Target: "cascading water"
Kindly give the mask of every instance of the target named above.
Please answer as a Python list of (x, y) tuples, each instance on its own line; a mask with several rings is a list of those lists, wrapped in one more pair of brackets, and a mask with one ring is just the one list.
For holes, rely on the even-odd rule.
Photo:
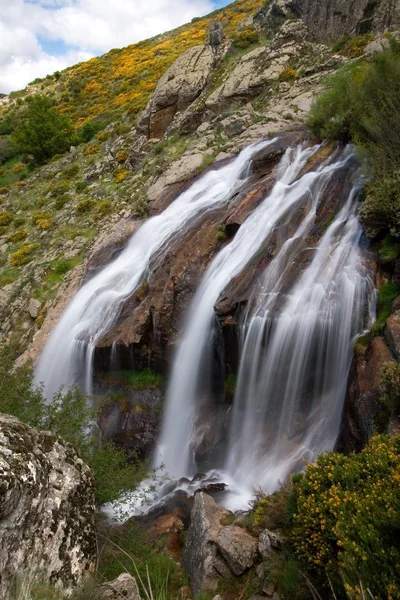
[(160, 258), (168, 249), (170, 240), (179, 236), (183, 236), (209, 212), (229, 203), (244, 181), (253, 155), (270, 142), (262, 142), (248, 147), (231, 163), (218, 171), (210, 171), (176, 199), (163, 213), (148, 220), (134, 233), (128, 245), (119, 257), (86, 283), (76, 295), (62, 317), (51, 336), (41, 357), (35, 373), (35, 384), (44, 384), (44, 391), (48, 400), (63, 386), (65, 390), (76, 383), (87, 392), (91, 393), (93, 361), (93, 356), (96, 344), (110, 329), (115, 321), (125, 300), (142, 284), (151, 268), (150, 262)]
[[(306, 147), (287, 152), (280, 165), (276, 184), (268, 196), (241, 226), (232, 242), (219, 253), (208, 269), (187, 312), (182, 340), (174, 361), (162, 431), (155, 459), (156, 465), (164, 464), (173, 476), (192, 475), (196, 470), (192, 441), (198, 415), (213, 403), (206, 383), (211, 364), (216, 317), (214, 307), (228, 285), (246, 266), (282, 223), (289, 223), (301, 210), (303, 215), (295, 233), (287, 239), (259, 282), (243, 328), (244, 341), (225, 466), (225, 477), (245, 492), (236, 500), (242, 508), (255, 485), (262, 485), (274, 490), (287, 473), (298, 466), (302, 458), (311, 459), (318, 453), (333, 446), (338, 433), (353, 340), (364, 328), (366, 306), (372, 307), (373, 286), (367, 268), (363, 266), (363, 252), (360, 246), (361, 232), (356, 215), (356, 199), (361, 179), (355, 175), (355, 162), (350, 148), (330, 158), (316, 170), (300, 174), (307, 161), (317, 148)], [(316, 219), (317, 209), (324, 200), (324, 190), (344, 167), (348, 172), (347, 185), (343, 186), (341, 208), (315, 249), (311, 248), (303, 270), (293, 276), (292, 270), (299, 267), (300, 253)]]

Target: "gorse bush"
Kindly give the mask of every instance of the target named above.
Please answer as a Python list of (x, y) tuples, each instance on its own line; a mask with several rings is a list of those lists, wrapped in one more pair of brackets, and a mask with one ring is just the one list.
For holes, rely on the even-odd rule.
[(391, 38), (390, 48), (369, 60), (356, 63), (341, 69), (327, 81), (327, 90), (317, 99), (312, 108), (308, 123), (314, 133), (323, 138), (335, 139), (346, 142), (351, 141), (367, 152), (372, 162), (374, 177), (366, 187), (366, 198), (360, 210), (360, 220), (368, 236), (372, 238), (381, 233), (389, 231), (393, 236), (400, 237), (400, 44)]
[(314, 464), (309, 465), (304, 476), (296, 476), (294, 483), (294, 494), (297, 505), (290, 537), (297, 555), (311, 571), (322, 577), (327, 575), (333, 580), (339, 581), (338, 572), (346, 582), (345, 589), (348, 598), (361, 598), (360, 583), (371, 592), (375, 599), (394, 599), (400, 597), (400, 572), (399, 568), (400, 554), (399, 538), (400, 532), (400, 436), (376, 436), (361, 453), (348, 456), (332, 453), (321, 455)]
[(30, 96), (26, 101), (26, 107), (22, 112), (19, 123), (13, 131), (13, 137), (16, 150), (21, 153), (32, 156), (35, 162), (39, 164), (43, 164), (57, 154), (62, 154), (68, 150), (75, 140), (75, 134), (72, 126), (67, 118), (54, 109), (50, 100), (46, 97), (38, 95)]

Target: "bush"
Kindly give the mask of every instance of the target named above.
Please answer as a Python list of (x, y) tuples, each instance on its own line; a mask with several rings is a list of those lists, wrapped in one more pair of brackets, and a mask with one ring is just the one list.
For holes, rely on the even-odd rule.
[(252, 45), (258, 43), (260, 39), (259, 33), (252, 27), (248, 27), (233, 37), (232, 42), (233, 46), (237, 48), (243, 49), (247, 48)]
[(81, 193), (88, 187), (88, 183), (85, 181), (79, 181), (78, 183), (77, 181), (75, 188), (77, 193)]
[(12, 267), (25, 265), (32, 260), (32, 256), (33, 252), (40, 246), (36, 243), (31, 243), (29, 244), (23, 245), (20, 249), (13, 253), (10, 258), (10, 264)]
[(90, 407), (90, 401), (76, 388), (72, 388), (64, 395), (57, 393), (50, 402), (46, 402), (40, 389), (32, 386), (33, 373), (28, 366), (14, 368), (15, 353), (10, 347), (2, 347), (0, 351), (0, 412), (15, 416), (32, 427), (51, 431), (74, 445), (81, 457), (89, 466), (94, 474), (96, 499), (99, 505), (117, 498), (122, 492), (133, 489), (144, 475), (144, 471), (133, 455), (127, 457), (123, 451), (115, 448), (111, 443), (101, 444), (90, 433), (92, 424), (97, 416), (96, 410)]
[(348, 456), (332, 453), (321, 455), (316, 462), (308, 466), (304, 476), (297, 477), (293, 487), (298, 507), (293, 517), (291, 539), (298, 557), (313, 571), (324, 577), (326, 572), (335, 578), (339, 571), (346, 582), (345, 587), (349, 598), (360, 598), (360, 582), (377, 599), (397, 598), (400, 594), (400, 573), (398, 569), (400, 550), (398, 542), (400, 531), (400, 490), (399, 481), (400, 435), (391, 437), (385, 436), (376, 436), (361, 453)]
[(280, 73), (279, 78), (280, 81), (293, 81), (297, 76), (297, 72), (294, 68), (288, 67), (287, 67)]
[(381, 372), (381, 400), (386, 407), (391, 411), (400, 411), (400, 364), (388, 362), (383, 365)]
[(88, 198), (79, 202), (76, 206), (76, 212), (79, 214), (86, 213), (84, 212), (89, 212), (94, 207), (96, 203), (93, 199)]
[(389, 231), (392, 236), (400, 237), (400, 169), (395, 169), (382, 178), (375, 178), (365, 187), (366, 197), (359, 211), (359, 219), (368, 237), (373, 238), (378, 235), (381, 231)]
[(10, 211), (0, 211), (0, 227), (6, 226), (10, 224), (12, 222), (13, 218), (12, 212)]
[(58, 113), (53, 107), (51, 101), (46, 97), (38, 95), (34, 95), (26, 99), (26, 107), (22, 114), (20, 122), (16, 127), (13, 133), (13, 137), (17, 151), (27, 155), (31, 155), (37, 164), (43, 164), (57, 154), (61, 154), (67, 151), (74, 142), (75, 138), (74, 130), (67, 117)]
[(27, 236), (27, 232), (25, 228), (22, 228), (18, 229), (14, 232), (6, 237), (6, 242), (13, 243), (24, 240)]

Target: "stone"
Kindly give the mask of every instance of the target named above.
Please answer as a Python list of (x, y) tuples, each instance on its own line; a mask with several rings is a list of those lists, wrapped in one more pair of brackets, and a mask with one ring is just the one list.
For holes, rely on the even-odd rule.
[(369, 44), (366, 47), (364, 51), (364, 55), (367, 56), (382, 52), (390, 47), (390, 42), (388, 38), (383, 35), (379, 35)]
[(100, 598), (103, 600), (119, 600), (122, 598), (125, 600), (141, 600), (138, 587), (135, 578), (128, 573), (123, 573), (111, 582), (103, 584), (100, 588)]
[(191, 48), (182, 54), (171, 66), (160, 79), (154, 92), (138, 124), (138, 130), (149, 138), (162, 138), (168, 127), (174, 119), (176, 113), (184, 110), (199, 96), (206, 86), (211, 72), (215, 63), (215, 55), (210, 45), (203, 45)]
[(86, 574), (95, 569), (96, 546), (94, 484), (91, 470), (80, 458), (72, 446), (50, 432), (41, 432), (29, 427), (13, 417), (0, 414), (0, 536), (1, 540), (0, 557), (0, 598), (10, 598), (10, 589), (16, 573), (23, 573), (28, 567), (30, 573), (40, 572), (45, 579), (62, 588), (68, 593), (81, 582)]
[(400, 359), (400, 310), (395, 312), (387, 319), (385, 328), (384, 333), (384, 337), (386, 342), (393, 354), (398, 362)]
[(178, 184), (183, 184), (185, 183), (199, 173), (203, 164), (203, 155), (199, 153), (185, 156), (171, 164), (167, 170), (147, 191), (147, 195), (150, 201), (153, 203), (169, 188)]
[(217, 21), (210, 24), (210, 32), (209, 43), (211, 47), (219, 46), (224, 43), (225, 37), (223, 31), (222, 23), (219, 21)]
[(400, 25), (400, 2), (391, 0), (377, 0), (373, 3), (368, 0), (355, 0), (351, 2), (344, 0), (286, 0), (286, 4), (296, 16), (302, 19), (309, 28), (315, 39), (322, 42), (335, 42), (355, 33), (364, 33), (370, 31), (379, 31), (392, 30)]
[(260, 533), (258, 546), (259, 552), (262, 558), (267, 561), (270, 559), (274, 551), (282, 548), (283, 542), (281, 537), (275, 532), (265, 530)]
[(234, 525), (223, 527), (216, 541), (218, 548), (224, 557), (229, 568), (235, 576), (239, 576), (249, 569), (254, 566), (258, 553), (258, 547), (257, 540), (242, 528)]
[(391, 352), (383, 337), (374, 337), (366, 349), (356, 349), (351, 366), (347, 386), (347, 393), (344, 406), (341, 430), (336, 450), (347, 453), (362, 450), (375, 433), (375, 417), (381, 408), (380, 399), (380, 373), (384, 364), (394, 360)]
[(228, 138), (238, 135), (242, 133), (252, 124), (252, 120), (250, 114), (246, 114), (240, 115), (241, 114), (236, 114), (228, 117), (224, 119), (220, 122), (223, 131)]
[(201, 491), (195, 495), (191, 518), (190, 526), (187, 533), (183, 555), (183, 564), (190, 581), (193, 593), (196, 596), (203, 592), (216, 592), (220, 577), (215, 565), (215, 560), (217, 556), (217, 549), (216, 542), (222, 528), (224, 520), (232, 514), (218, 505), (211, 497)]
[(29, 302), (28, 309), (28, 311), (30, 315), (35, 320), (38, 316), (42, 305), (41, 302), (34, 298), (31, 298)]

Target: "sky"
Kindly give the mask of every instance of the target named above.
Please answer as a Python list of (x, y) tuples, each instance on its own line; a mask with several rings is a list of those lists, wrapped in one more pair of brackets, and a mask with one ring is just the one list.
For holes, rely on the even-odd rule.
[(189, 21), (194, 17), (205, 15), (215, 9), (228, 4), (230, 0), (0, 0), (0, 93), (6, 93), (23, 88), (37, 77), (42, 77), (77, 63), (105, 53), (113, 48), (120, 48), (174, 28)]

